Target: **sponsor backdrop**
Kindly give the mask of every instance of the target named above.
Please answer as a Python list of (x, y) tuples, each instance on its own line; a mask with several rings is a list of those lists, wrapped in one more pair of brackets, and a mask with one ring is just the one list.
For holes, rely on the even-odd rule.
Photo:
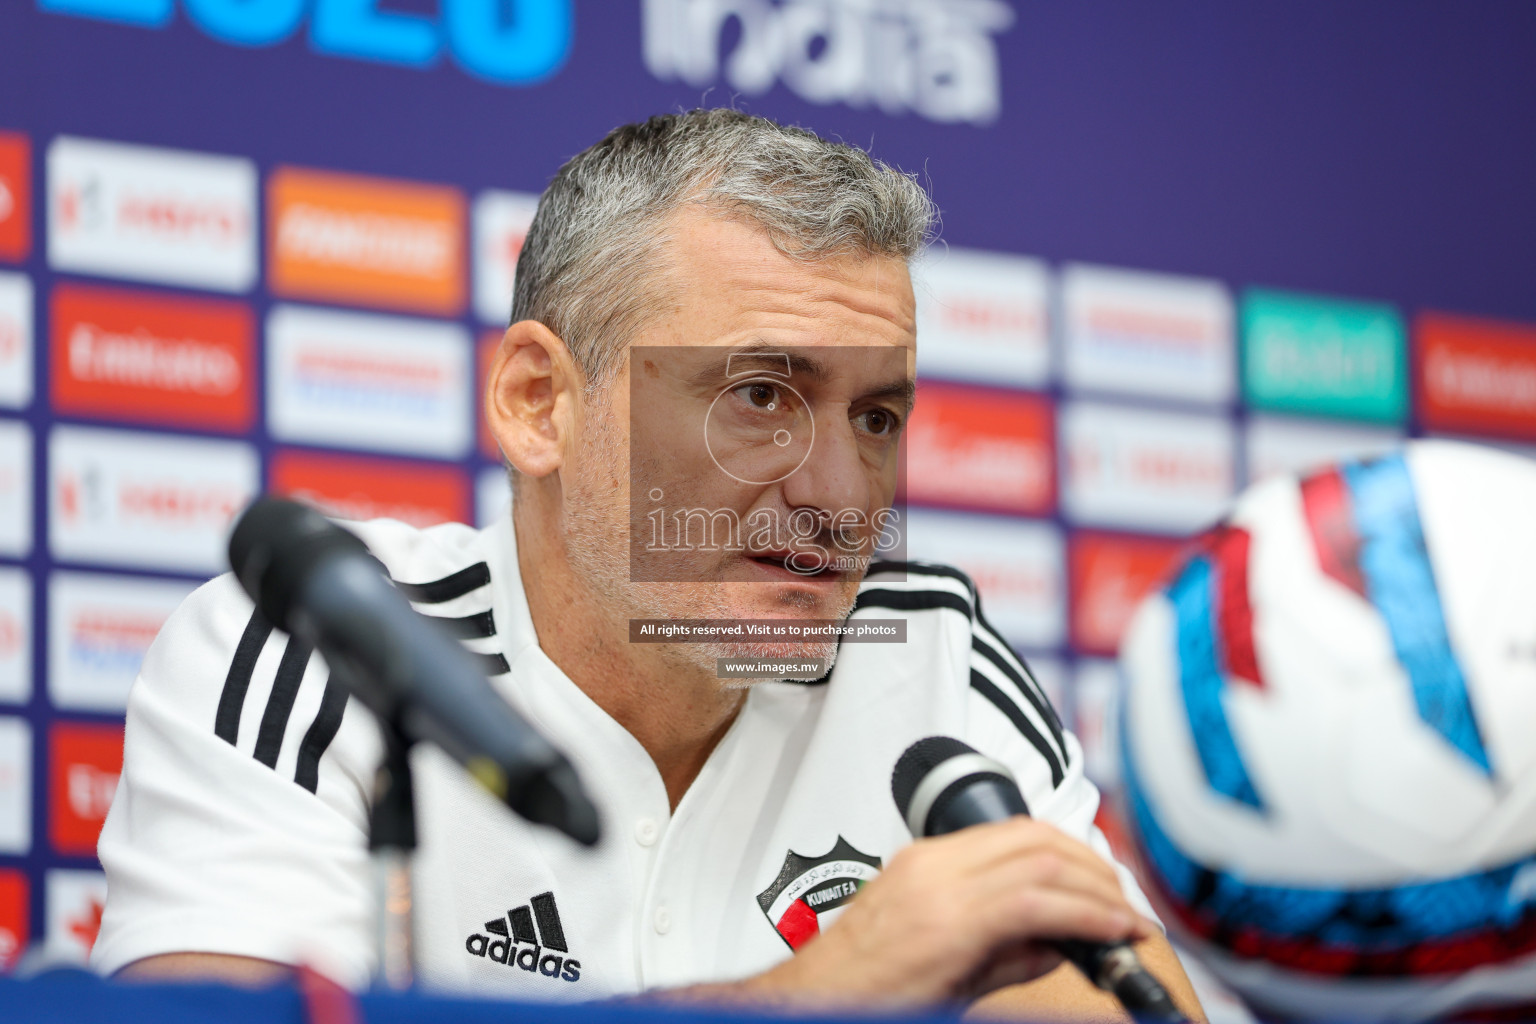
[(517, 253), (538, 192), (561, 161), (618, 123), (673, 108), (730, 102), (864, 145), (928, 182), (943, 212), (943, 240), (918, 269), (922, 389), (909, 437), (912, 552), (962, 565), (1085, 741), (1091, 772), (1113, 788), (1114, 650), (1130, 610), (1188, 538), (1249, 481), (1432, 433), (1536, 445), (1536, 134), (1536, 9), (1512, 3), (1065, 4), (961, 0), (8, 0), (0, 6), (0, 965), (29, 942), (78, 960), (92, 942), (104, 887), (92, 851), (120, 769), (123, 703), (145, 649), (179, 600), (222, 566), (225, 529), (240, 506), (264, 487), (299, 496), (342, 516), (484, 521), (506, 510), (496, 448), (478, 425), (477, 380), (506, 320)]

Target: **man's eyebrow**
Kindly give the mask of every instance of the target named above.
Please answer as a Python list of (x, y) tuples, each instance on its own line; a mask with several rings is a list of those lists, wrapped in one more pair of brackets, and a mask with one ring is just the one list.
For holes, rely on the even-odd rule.
[(732, 377), (759, 372), (773, 372), (782, 375), (782, 367), (787, 367), (791, 376), (799, 374), (817, 379), (824, 379), (830, 376), (825, 364), (798, 348), (787, 348), (761, 340), (754, 340), (729, 349), (726, 354), (727, 374)]
[(798, 350), (760, 340), (755, 340), (720, 351), (719, 358), (691, 376), (688, 383), (700, 387), (716, 386), (724, 379), (767, 374), (784, 378), (786, 367), (792, 380), (795, 375), (823, 381), (830, 375), (823, 363)]
[[(722, 359), (703, 368), (689, 378), (689, 384), (700, 387), (718, 386), (722, 378), (732, 379), (739, 377), (768, 375), (782, 377), (786, 366), (792, 379), (796, 374), (816, 380), (824, 380), (832, 376), (824, 363), (800, 349), (773, 344), (759, 339), (721, 350)], [(915, 382), (908, 377), (877, 386), (861, 394), (857, 400), (897, 398), (902, 402), (904, 412), (909, 413), (914, 406), (917, 388)]]
[(873, 399), (896, 398), (902, 400), (904, 413), (910, 413), (914, 406), (917, 388), (916, 382), (908, 378), (876, 387), (860, 396), (861, 400)]

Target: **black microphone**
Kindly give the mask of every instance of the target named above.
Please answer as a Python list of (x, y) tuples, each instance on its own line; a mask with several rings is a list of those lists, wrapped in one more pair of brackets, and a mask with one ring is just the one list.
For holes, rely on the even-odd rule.
[[(898, 809), (914, 837), (943, 835), (971, 826), (1030, 814), (1027, 804), (1008, 768), (953, 737), (932, 736), (913, 743), (898, 759), (892, 777), (892, 792)], [(1159, 981), (1144, 968), (1127, 942), (1104, 943), (1062, 938), (1048, 943), (1097, 986), (1116, 995), (1124, 1007), (1138, 1020), (1170, 1024), (1187, 1021)]]
[(592, 846), (599, 837), (598, 813), (569, 762), (493, 690), (471, 654), (443, 628), (417, 612), (391, 584), (363, 541), (302, 503), (261, 496), (241, 515), (230, 538), (229, 554), (234, 573), (263, 616), (319, 651), (336, 677), (383, 722), (395, 724), (407, 741), (429, 740), (462, 764), (479, 783), (525, 819), (555, 827), (580, 843)]

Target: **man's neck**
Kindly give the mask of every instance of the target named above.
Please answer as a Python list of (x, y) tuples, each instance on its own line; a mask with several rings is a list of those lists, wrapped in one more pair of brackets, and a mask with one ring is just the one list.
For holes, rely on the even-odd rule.
[(571, 569), (560, 535), (539, 526), (539, 517), (513, 515), (519, 570), (540, 649), (591, 699), (626, 729), (650, 755), (665, 785), (671, 807), (675, 808), (740, 710), (746, 698), (745, 690), (724, 688), (710, 675), (665, 663), (663, 645), (629, 643), (628, 623), (604, 614), (605, 605)]

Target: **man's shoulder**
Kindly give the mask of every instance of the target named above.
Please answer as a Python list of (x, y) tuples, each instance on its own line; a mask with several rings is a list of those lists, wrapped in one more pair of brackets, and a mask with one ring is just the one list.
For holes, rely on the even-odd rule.
[[(195, 590), (168, 620), (146, 654), (135, 689), (130, 695), (130, 708), (156, 690), (176, 690), (179, 701), (219, 704), (218, 715), (233, 716), (248, 692), (273, 687), (283, 694), (295, 689), (307, 670), (313, 652), (264, 619), (232, 574), (224, 572)], [(490, 616), (491, 559), (483, 532), (457, 523), (422, 528), (391, 519), (339, 523), (362, 539), (396, 588), (422, 613), (444, 618), (448, 627), (465, 640), (494, 637)], [(488, 671), (505, 671), (505, 658), (484, 653)]]
[[(224, 573), (200, 587), (171, 616), (147, 652), (128, 700), (129, 750), (145, 764), (169, 763), (167, 751), (197, 751), (203, 762), (223, 764), (230, 777), (248, 781), (231, 759), (243, 759), (246, 773), (257, 766), (350, 808), (351, 791), (371, 774), (378, 739), (367, 717), (348, 712), (349, 691), (331, 675), (321, 655), (262, 615), (231, 573)], [(418, 527), (392, 519), (339, 523), (361, 538), (399, 592), (422, 614), (439, 620), (482, 664), (488, 676), (508, 672), (508, 661), (499, 648), (491, 587), (492, 545), (482, 532), (460, 524)]]
[[(488, 586), (492, 578), (486, 532), (456, 522), (420, 527), (393, 519), (375, 519), (363, 521), (338, 521), (338, 525), (362, 539), (393, 585), (416, 606), (445, 604)], [(254, 610), (253, 603), (230, 572), (210, 579), (190, 595), (162, 632), (162, 640), (185, 641), (189, 632), (221, 640), (226, 644), (234, 644)]]
[[(918, 561), (873, 561), (859, 590), (854, 612), (861, 618), (905, 617), (908, 621), (906, 643), (898, 657), (882, 659), (883, 681), (913, 676), (921, 687), (960, 693), (973, 705), (971, 741), (991, 739), (979, 745), (991, 751), (1017, 750), (1008, 763), (1040, 769), (1052, 789), (1061, 785), (1070, 766), (1071, 751), (1061, 719), (1040, 683), (1023, 658), (987, 619), (977, 585), (963, 570), (947, 565)], [(954, 654), (949, 673), (935, 673), (936, 661), (927, 652), (911, 648), (913, 643), (947, 649)], [(915, 627), (914, 620), (922, 620), (927, 628)]]
[(414, 600), (420, 599), (420, 594), (411, 590), (433, 583), (447, 574), (483, 564), (484, 570), (475, 570), (476, 574), (488, 576), (487, 541), (488, 530), (479, 530), (461, 523), (444, 523), (421, 527), (393, 519), (374, 519), (363, 521), (345, 521), (338, 524), (361, 538), (375, 557), (383, 564), (391, 580)]

